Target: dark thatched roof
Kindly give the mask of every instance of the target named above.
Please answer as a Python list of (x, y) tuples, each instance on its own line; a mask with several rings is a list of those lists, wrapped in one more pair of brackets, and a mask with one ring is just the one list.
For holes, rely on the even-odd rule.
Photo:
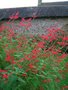
[(21, 8), (23, 7), (19, 8), (12, 8), (4, 9), (0, 9), (0, 20), (4, 19), (8, 19), (9, 17), (10, 16), (14, 13), (19, 12), (20, 15), (19, 16), (21, 19), (22, 17), (26, 18), (34, 16), (41, 17), (67, 17), (68, 15), (68, 5), (60, 5), (56, 6), (52, 5), (51, 6), (39, 7), (29, 7)]

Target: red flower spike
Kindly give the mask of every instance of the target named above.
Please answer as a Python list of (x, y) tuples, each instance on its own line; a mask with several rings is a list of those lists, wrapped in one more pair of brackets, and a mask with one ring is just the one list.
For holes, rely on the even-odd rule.
[(68, 70), (68, 61), (65, 65), (65, 66)]
[(40, 90), (44, 90), (44, 89), (41, 85), (39, 89)]
[(55, 61), (58, 63), (61, 63), (63, 61), (59, 59), (60, 60)]
[(33, 19), (31, 18), (27, 19), (23, 18), (22, 17), (22, 21), (25, 22), (29, 22)]
[(35, 60), (35, 63), (38, 63), (39, 61), (40, 60)]
[(46, 65), (44, 64), (41, 69), (44, 70), (46, 69)]
[(27, 60), (31, 60), (29, 57), (29, 55), (26, 55), (25, 58)]
[(62, 90), (68, 89), (68, 86), (64, 86), (63, 85)]
[(54, 55), (57, 55), (59, 53), (56, 51), (52, 51), (53, 56)]
[(0, 39), (2, 39), (2, 36), (0, 36)]
[(19, 25), (20, 26), (22, 26), (26, 28), (27, 31), (31, 26), (31, 20), (33, 19), (30, 18), (26, 20), (27, 19), (22, 18), (22, 20)]
[(63, 41), (68, 41), (68, 36), (64, 36), (66, 37), (63, 37)]
[(38, 70), (32, 70), (33, 74), (37, 74), (38, 72)]
[(52, 41), (57, 39), (57, 36), (56, 35), (52, 35), (52, 34), (48, 37), (50, 37), (49, 41), (50, 40), (51, 43)]
[(21, 75), (24, 77), (26, 77), (28, 75), (25, 73)]
[(31, 55), (33, 56), (30, 58), (35, 59), (38, 57), (36, 55)]
[(66, 58), (67, 54), (64, 53), (60, 56), (58, 57), (62, 59)]
[(68, 43), (67, 43), (63, 41), (62, 42), (58, 42), (56, 43), (62, 46), (64, 46), (68, 45)]
[(40, 48), (44, 48), (44, 46), (45, 42), (40, 42), (36, 45)]
[(41, 51), (39, 50), (37, 50), (36, 47), (33, 51), (32, 49), (32, 53), (36, 55), (37, 54)]
[(48, 83), (52, 80), (48, 79), (43, 80), (43, 83)]
[(34, 65), (30, 63), (29, 65), (28, 63), (29, 68), (32, 69), (34, 68)]
[(58, 53), (63, 52), (59, 49), (57, 49), (57, 51)]
[(13, 59), (11, 63), (13, 64), (17, 64), (16, 63)]
[(12, 15), (8, 18), (12, 20), (13, 19), (18, 19), (19, 17), (19, 12), (18, 12), (14, 15)]
[(7, 74), (3, 74), (3, 76), (2, 77), (6, 79), (8, 79), (8, 75)]
[(57, 78), (55, 80), (57, 83), (61, 81), (59, 80), (61, 79)]
[(29, 72), (30, 70), (31, 69), (27, 69), (26, 72)]
[(61, 74), (63, 73), (63, 70), (61, 70), (57, 71)]
[(6, 27), (4, 25), (1, 25), (0, 28), (0, 34)]
[(12, 57), (8, 54), (7, 53), (6, 60), (8, 62), (10, 62), (11, 58)]
[(4, 70), (0, 69), (0, 72), (7, 72), (7, 70)]
[(50, 38), (46, 35), (42, 35), (41, 38), (44, 40), (48, 40)]

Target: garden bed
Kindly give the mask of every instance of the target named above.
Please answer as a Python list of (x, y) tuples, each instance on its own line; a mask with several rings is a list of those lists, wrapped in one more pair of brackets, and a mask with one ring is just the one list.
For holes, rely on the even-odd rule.
[[(22, 33), (17, 32), (16, 33), (14, 29), (7, 26), (1, 25), (0, 30), (0, 90), (67, 90), (68, 88), (68, 36), (65, 31), (64, 31), (59, 28), (52, 27), (47, 29), (48, 31), (48, 33), (46, 35), (45, 33), (40, 35), (41, 34), (36, 35), (30, 34), (23, 35)], [(23, 24), (25, 28), (24, 31), (25, 33), (25, 30), (28, 30), (27, 33), (29, 32), (28, 26), (27, 26), (24, 24)], [(22, 23), (20, 23), (21, 24), (22, 26)]]

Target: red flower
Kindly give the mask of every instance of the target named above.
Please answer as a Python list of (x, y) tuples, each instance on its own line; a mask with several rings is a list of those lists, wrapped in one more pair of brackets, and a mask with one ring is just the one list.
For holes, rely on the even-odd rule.
[(61, 74), (63, 73), (63, 70), (61, 70), (57, 71)]
[(7, 74), (3, 74), (3, 76), (2, 77), (6, 79), (8, 79), (8, 75)]
[(35, 63), (39, 62), (39, 60), (35, 60)]
[(46, 66), (47, 65), (43, 65), (41, 69), (44, 70), (45, 70)]
[(44, 48), (44, 46), (45, 42), (40, 42), (36, 45), (40, 48)]
[(59, 53), (56, 51), (52, 51), (52, 55), (53, 54), (55, 55)]
[(8, 62), (10, 62), (11, 58), (12, 57), (8, 54), (7, 53), (6, 60)]
[(18, 19), (19, 17), (19, 12), (18, 12), (14, 15), (12, 15), (8, 18), (13, 19)]
[(32, 49), (32, 53), (36, 55), (36, 54), (40, 52), (40, 50), (37, 50), (36, 47), (33, 51)]
[(31, 69), (27, 69), (26, 72), (29, 72), (30, 70)]
[(68, 43), (67, 43), (63, 41), (62, 42), (58, 42), (56, 43), (62, 46), (64, 46), (68, 45)]
[(68, 68), (68, 61), (65, 65), (66, 68)]
[(3, 25), (1, 25), (0, 28), (0, 32), (2, 32), (6, 27)]
[(59, 63), (63, 61), (62, 60), (59, 59), (55, 62)]
[(63, 59), (66, 58), (67, 54), (63, 53), (59, 58)]
[(11, 63), (13, 64), (17, 64), (16, 63), (13, 59)]
[(68, 41), (68, 36), (66, 36), (64, 37), (63, 38), (64, 41)]
[(62, 90), (68, 89), (68, 86), (64, 86), (63, 85)]
[(2, 36), (0, 36), (0, 39), (2, 39)]
[(44, 90), (43, 86), (41, 86), (40, 85), (39, 90)]
[(57, 49), (57, 52), (63, 52), (59, 49)]
[(0, 72), (7, 72), (7, 70), (4, 70), (0, 69)]
[(22, 17), (22, 21), (25, 22), (29, 22), (33, 19), (31, 18), (27, 19), (23, 18)]
[(14, 36), (15, 33), (14, 33), (13, 29), (10, 29), (9, 32), (11, 36)]
[(27, 19), (27, 20), (23, 18), (22, 19), (22, 20), (19, 25), (20, 26), (22, 26), (26, 28), (27, 31), (31, 26), (31, 18)]
[(55, 79), (56, 82), (60, 82), (60, 79), (58, 78)]
[(48, 83), (52, 80), (48, 79), (43, 80), (43, 83)]
[(53, 34), (50, 38), (50, 42), (52, 42), (52, 41), (57, 39), (58, 38), (54, 35)]
[(26, 77), (28, 75), (25, 73), (21, 75), (24, 77)]
[(45, 40), (48, 40), (50, 38), (46, 35), (42, 35), (41, 38)]
[(25, 58), (27, 60), (31, 60), (29, 57), (29, 55), (26, 55)]
[(34, 65), (30, 63), (29, 65), (28, 63), (29, 68), (32, 69), (34, 68)]
[(33, 70), (35, 69), (32, 70), (33, 74), (37, 74), (38, 72), (38, 70)]
[(36, 55), (32, 55), (32, 59), (36, 59), (37, 56)]

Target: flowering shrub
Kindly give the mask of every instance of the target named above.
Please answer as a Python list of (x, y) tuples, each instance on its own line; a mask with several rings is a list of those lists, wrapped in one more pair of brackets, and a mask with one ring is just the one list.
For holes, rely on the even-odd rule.
[[(17, 33), (18, 32), (15, 32), (14, 28), (10, 28), (9, 26), (1, 25), (0, 28), (0, 90), (68, 90), (68, 36), (66, 36), (65, 32), (58, 28), (57, 29), (52, 27), (53, 28), (48, 29), (48, 34), (36, 35), (31, 35), (29, 36)], [(26, 19), (23, 18), (21, 22), (19, 24), (27, 30), (31, 27), (31, 19), (27, 19), (27, 22), (28, 23), (24, 23), (24, 21), (26, 22)], [(13, 19), (13, 20), (18, 18), (18, 14), (19, 14), (17, 11), (16, 15), (12, 16), (14, 15), (10, 16), (10, 18), (11, 22), (8, 22), (8, 24), (10, 24), (14, 21), (11, 20)]]

